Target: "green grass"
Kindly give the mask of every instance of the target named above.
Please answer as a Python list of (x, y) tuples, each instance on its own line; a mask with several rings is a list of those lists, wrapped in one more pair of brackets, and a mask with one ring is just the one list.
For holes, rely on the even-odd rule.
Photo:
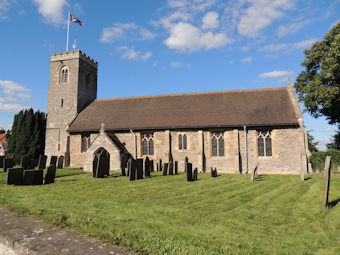
[[(153, 178), (130, 182), (127, 177), (114, 177), (103, 179), (93, 179), (90, 174), (79, 174), (80, 170), (70, 170), (71, 176), (65, 176), (69, 170), (58, 170), (55, 184), (43, 186), (5, 186), (6, 174), (0, 172), (0, 203), (5, 206), (21, 214), (38, 216), (48, 222), (64, 227), (75, 229), (86, 235), (98, 238), (143, 254), (340, 254), (340, 202), (332, 208), (321, 209), (323, 182), (322, 177), (314, 177), (303, 183), (299, 182), (299, 176), (264, 175), (261, 181), (250, 182), (250, 175), (223, 174), (217, 178), (211, 178), (209, 174), (199, 174), (199, 181), (192, 183), (185, 183), (185, 174), (163, 177), (157, 172)], [(332, 178), (331, 181), (330, 202), (340, 200), (340, 178)]]

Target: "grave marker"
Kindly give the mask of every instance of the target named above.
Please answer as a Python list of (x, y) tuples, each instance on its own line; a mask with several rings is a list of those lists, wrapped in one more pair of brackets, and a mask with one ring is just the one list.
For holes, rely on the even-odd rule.
[(22, 185), (23, 183), (23, 168), (9, 168), (8, 170), (7, 181), (7, 185)]
[(39, 158), (38, 169), (45, 169), (46, 167), (47, 156), (45, 155), (40, 155)]
[(187, 171), (188, 157), (185, 157), (185, 172), (187, 172)]
[(194, 172), (193, 181), (197, 181), (198, 179), (198, 169), (196, 168), (195, 167)]
[(145, 162), (145, 177), (148, 178), (146, 177), (151, 177), (151, 165), (150, 165), (151, 163), (148, 157), (146, 157)]
[(23, 168), (25, 170), (31, 169), (30, 168), (30, 159), (27, 157), (22, 157), (20, 165), (22, 169)]
[(167, 176), (168, 174), (168, 168), (169, 164), (167, 163), (165, 163), (164, 166), (163, 172), (163, 176)]
[(7, 159), (5, 158), (3, 162), (3, 166), (4, 172), (7, 172), (7, 169), (12, 168), (15, 166), (15, 160), (12, 158), (7, 158)]
[(138, 179), (136, 180), (143, 179), (143, 159), (137, 159), (135, 163), (136, 163), (137, 178)]
[(170, 161), (169, 164), (169, 175), (173, 175), (174, 174), (173, 171), (173, 161)]
[(129, 176), (129, 180), (132, 181), (136, 180), (136, 161), (134, 159), (130, 158), (128, 161), (128, 168)]
[(0, 156), (0, 168), (3, 168), (3, 162), (5, 158), (5, 156)]
[(62, 169), (64, 166), (64, 156), (62, 155), (58, 157), (57, 164), (57, 168)]
[(43, 171), (42, 169), (40, 170), (24, 170), (23, 180), (23, 184), (26, 185), (42, 185), (43, 183)]
[(191, 182), (192, 180), (192, 164), (190, 163), (186, 163), (186, 168), (185, 166), (186, 172), (187, 182)]
[(49, 165), (53, 165), (56, 166), (57, 161), (57, 157), (55, 156), (51, 156), (50, 163)]
[(151, 160), (150, 163), (150, 168), (151, 172), (154, 172), (154, 160)]
[(56, 167), (52, 165), (47, 168), (47, 172), (45, 178), (45, 185), (47, 184), (54, 183), (55, 179), (56, 171)]
[(175, 175), (178, 175), (178, 161), (175, 161)]
[(330, 156), (326, 156), (325, 162), (324, 175), (324, 185), (323, 196), (322, 207), (325, 208), (328, 206), (329, 190), (330, 183), (331, 165), (331, 158)]
[(159, 171), (163, 172), (161, 171), (163, 171), (162, 166), (162, 159), (160, 159), (159, 164)]

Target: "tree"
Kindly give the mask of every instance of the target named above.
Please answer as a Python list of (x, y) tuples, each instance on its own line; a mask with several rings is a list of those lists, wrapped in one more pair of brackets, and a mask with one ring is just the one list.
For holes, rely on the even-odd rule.
[(340, 21), (324, 36), (324, 40), (314, 43), (311, 48), (304, 51), (305, 55), (305, 59), (301, 64), (306, 68), (298, 76), (294, 85), (300, 101), (303, 101), (306, 108), (315, 118), (324, 115), (330, 124), (340, 123)]
[(32, 108), (27, 110), (23, 110), (14, 116), (14, 119), (11, 132), (7, 135), (8, 141), (8, 153), (13, 154), (17, 162), (23, 157), (31, 157), (38, 158), (39, 154), (44, 154), (45, 140), (46, 118), (45, 113), (37, 111), (38, 112), (34, 112)]
[(308, 130), (307, 133), (308, 144), (308, 148), (310, 152), (317, 152), (318, 150), (316, 146), (318, 145), (318, 142), (316, 142), (314, 136), (309, 133), (313, 130)]
[(329, 149), (333, 149), (340, 150), (340, 124), (338, 127), (338, 131), (336, 133), (333, 137), (333, 141), (331, 143), (327, 144), (327, 148)]

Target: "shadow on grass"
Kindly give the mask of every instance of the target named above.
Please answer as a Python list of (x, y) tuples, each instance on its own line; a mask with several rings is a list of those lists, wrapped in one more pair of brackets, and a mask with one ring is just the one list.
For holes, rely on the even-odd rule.
[(78, 180), (74, 179), (70, 179), (72, 180), (58, 180), (58, 182), (75, 182)]
[(328, 205), (329, 208), (335, 207), (339, 202), (340, 204), (340, 197), (339, 199), (329, 202)]
[(254, 177), (254, 181), (263, 181), (264, 179), (264, 175), (257, 175)]
[(312, 179), (312, 177), (308, 177), (304, 178), (304, 182), (305, 181)]

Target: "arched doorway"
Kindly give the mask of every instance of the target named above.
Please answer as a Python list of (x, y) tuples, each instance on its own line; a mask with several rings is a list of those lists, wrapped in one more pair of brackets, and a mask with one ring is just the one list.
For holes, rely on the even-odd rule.
[(104, 178), (104, 176), (109, 176), (110, 164), (110, 155), (107, 150), (103, 149), (105, 148), (100, 148), (94, 153), (94, 157), (92, 165), (93, 169), (92, 168), (93, 176), (93, 177), (98, 178)]

